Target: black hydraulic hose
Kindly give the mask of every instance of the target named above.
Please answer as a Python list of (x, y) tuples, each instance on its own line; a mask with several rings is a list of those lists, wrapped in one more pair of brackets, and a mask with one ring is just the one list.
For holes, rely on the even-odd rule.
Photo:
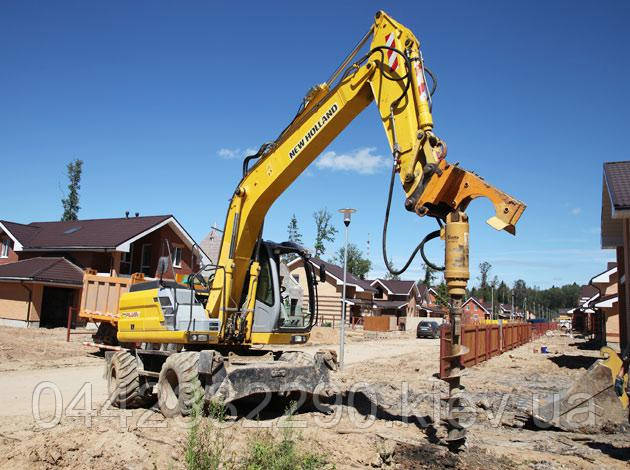
[(394, 275), (400, 275), (406, 271), (418, 252), (419, 250), (424, 261), (431, 269), (438, 271), (444, 271), (445, 267), (440, 267), (430, 262), (427, 258), (424, 252), (424, 246), (427, 242), (440, 236), (440, 230), (434, 231), (426, 235), (416, 247), (405, 264), (400, 270), (396, 270), (389, 262), (387, 254), (387, 232), (389, 217), (390, 213), (394, 182), (396, 172), (394, 166), (392, 170), (388, 193), (382, 237), (382, 247), (384, 263), (390, 273)]
[(437, 79), (435, 75), (428, 67), (424, 66), (424, 71), (431, 77), (432, 81), (432, 86), (430, 91), (430, 95), (433, 96), (437, 88)]
[(247, 156), (243, 161), (243, 179), (249, 171), (249, 162), (252, 160), (257, 159), (263, 156), (267, 149), (274, 143), (268, 142), (263, 144), (255, 154)]

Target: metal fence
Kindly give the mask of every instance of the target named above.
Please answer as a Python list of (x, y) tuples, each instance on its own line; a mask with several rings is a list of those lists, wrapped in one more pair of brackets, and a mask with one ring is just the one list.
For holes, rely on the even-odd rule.
[[(462, 344), (468, 348), (469, 352), (462, 357), (462, 364), (466, 367), (470, 367), (522, 345), (539, 337), (547, 331), (557, 329), (557, 323), (507, 323), (502, 325), (494, 324), (462, 324)], [(440, 378), (448, 377), (450, 365), (449, 358), (451, 347), (451, 329), (450, 324), (444, 324), (440, 331)]]

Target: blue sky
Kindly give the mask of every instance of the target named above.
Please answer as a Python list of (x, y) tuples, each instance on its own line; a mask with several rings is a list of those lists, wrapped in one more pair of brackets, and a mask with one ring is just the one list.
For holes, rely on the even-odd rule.
[[(542, 287), (570, 282), (585, 282), (615, 255), (598, 247), (603, 161), (628, 159), (626, 148), (630, 92), (626, 82), (630, 71), (629, 37), (630, 3), (622, 1), (561, 1), (547, 2), (459, 1), (437, 2), (398, 1), (393, 4), (369, 2), (297, 2), (24, 2), (0, 4), (0, 149), (2, 173), (0, 218), (21, 222), (59, 218), (66, 162), (77, 157), (85, 161), (80, 216), (86, 218), (123, 216), (125, 209), (145, 215), (171, 213), (199, 240), (214, 222), (223, 223), (227, 202), (240, 176), (242, 152), (274, 138), (292, 117), (308, 87), (325, 80), (369, 27), (375, 11), (382, 8), (417, 34), (428, 66), (438, 75), (438, 91), (434, 99), (435, 132), (449, 143), (449, 161), (457, 161), (528, 204), (514, 237), (489, 229), (490, 203), (475, 201), (471, 206), (471, 267), (475, 278), (479, 261), (490, 261), (494, 274), (510, 282), (520, 278)], [(290, 215), (295, 212), (307, 246), (314, 242), (313, 212), (320, 208), (356, 207), (350, 238), (364, 250), (369, 235), (374, 276), (384, 273), (380, 241), (388, 178), (389, 149), (374, 106), (365, 110), (327, 150), (329, 156), (318, 161), (287, 190), (268, 213), (265, 238), (283, 240)], [(419, 239), (435, 225), (404, 211), (401, 189), (395, 188), (388, 246), (396, 265), (400, 265)], [(439, 241), (428, 252), (438, 262), (442, 257)], [(408, 277), (420, 276), (420, 261), (414, 262)], [(341, 244), (339, 235), (328, 256)], [(341, 216), (335, 213), (335, 221), (342, 230)]]

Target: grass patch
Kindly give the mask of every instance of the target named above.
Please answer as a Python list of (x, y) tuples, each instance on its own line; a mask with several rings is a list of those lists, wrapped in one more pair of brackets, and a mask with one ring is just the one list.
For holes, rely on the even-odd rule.
[(198, 400), (193, 408), (193, 412), (191, 416), (192, 423), (189, 432), (185, 448), (185, 461), (187, 470), (214, 470), (232, 468), (227, 458), (228, 438), (224, 428), (220, 425), (225, 419), (226, 411), (224, 405), (211, 402), (209, 406), (209, 418), (203, 418), (203, 400)]
[(322, 455), (304, 450), (300, 444), (300, 435), (296, 434), (291, 421), (297, 405), (293, 401), (286, 411), (286, 419), (281, 435), (278, 439), (268, 430), (257, 432), (249, 438), (241, 458), (237, 460), (232, 453), (228, 454), (231, 442), (231, 436), (221, 424), (225, 421), (226, 413), (225, 406), (218, 404), (210, 404), (208, 419), (202, 416), (203, 410), (201, 405), (193, 407), (192, 422), (184, 450), (186, 470), (319, 470), (335, 468), (330, 466)]
[(277, 439), (268, 431), (259, 432), (248, 441), (247, 454), (241, 467), (245, 470), (315, 470), (329, 468), (326, 460), (322, 455), (303, 450), (298, 445), (299, 435), (296, 435), (291, 424), (292, 417), (296, 409), (296, 403), (292, 402), (286, 412), (286, 423), (282, 430), (281, 439)]

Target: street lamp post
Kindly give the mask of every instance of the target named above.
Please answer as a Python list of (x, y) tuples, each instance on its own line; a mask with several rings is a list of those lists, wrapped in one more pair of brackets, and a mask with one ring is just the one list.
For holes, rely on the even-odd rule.
[(345, 227), (344, 261), (343, 281), (342, 298), (341, 326), (340, 331), (340, 343), (339, 366), (341, 370), (344, 365), (345, 328), (346, 316), (346, 296), (347, 274), (347, 257), (348, 239), (349, 227), (352, 213), (356, 212), (356, 210), (351, 208), (345, 208), (338, 211), (343, 214), (343, 219)]

